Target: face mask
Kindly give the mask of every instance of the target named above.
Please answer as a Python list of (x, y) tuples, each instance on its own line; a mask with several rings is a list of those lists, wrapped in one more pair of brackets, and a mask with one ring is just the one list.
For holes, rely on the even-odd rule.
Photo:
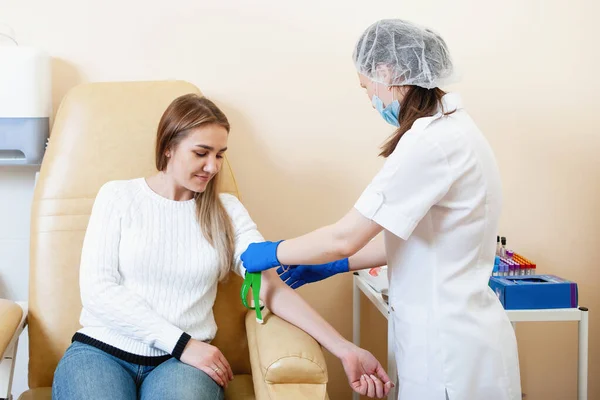
[(375, 94), (373, 96), (372, 103), (376, 109), (380, 114), (386, 122), (396, 127), (399, 127), (399, 120), (400, 104), (398, 100), (395, 100), (386, 107), (384, 105), (381, 99)]

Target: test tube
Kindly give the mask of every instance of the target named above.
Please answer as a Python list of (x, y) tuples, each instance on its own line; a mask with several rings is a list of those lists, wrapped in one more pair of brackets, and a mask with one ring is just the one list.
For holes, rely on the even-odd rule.
[(520, 274), (520, 265), (516, 262), (512, 260), (511, 259), (511, 263), (513, 263), (514, 267), (514, 274), (515, 276), (519, 276)]
[(510, 264), (508, 265), (514, 264), (513, 273), (516, 276), (520, 274), (520, 268), (517, 262), (512, 258), (514, 254), (511, 250), (505, 250), (505, 260)]
[(519, 277), (520, 276), (524, 275), (524, 265), (520, 264), (519, 262), (515, 261), (516, 267), (516, 273)]
[(522, 276), (523, 275), (528, 275), (529, 273), (529, 263), (524, 260), (520, 255), (514, 253), (513, 258), (520, 266)]
[(535, 273), (535, 267), (533, 263), (529, 260), (524, 257), (520, 256), (519, 255), (520, 260), (527, 266), (527, 275), (534, 275)]
[(530, 270), (530, 275), (536, 275), (537, 271), (536, 273), (536, 264), (532, 264)]

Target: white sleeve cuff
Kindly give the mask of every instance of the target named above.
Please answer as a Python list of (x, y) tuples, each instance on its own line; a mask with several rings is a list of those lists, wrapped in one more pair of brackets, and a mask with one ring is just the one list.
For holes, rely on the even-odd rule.
[(165, 324), (160, 330), (157, 334), (157, 336), (154, 341), (154, 347), (164, 351), (170, 354), (172, 354), (175, 347), (180, 338), (184, 331), (177, 327), (169, 324)]
[(388, 231), (405, 240), (409, 238), (418, 223), (413, 221), (387, 205), (385, 201), (385, 197), (383, 193), (369, 190), (369, 187), (361, 196), (356, 203), (354, 208), (365, 217), (375, 222)]

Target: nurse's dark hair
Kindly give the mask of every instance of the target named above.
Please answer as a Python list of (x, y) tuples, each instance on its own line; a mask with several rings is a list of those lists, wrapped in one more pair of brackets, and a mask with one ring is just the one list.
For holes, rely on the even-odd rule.
[(404, 97), (401, 102), (399, 117), (399, 123), (400, 127), (393, 133), (381, 147), (381, 151), (379, 155), (387, 158), (395, 149), (404, 134), (410, 129), (416, 120), (420, 118), (433, 116), (441, 109), (444, 116), (454, 113), (456, 109), (449, 112), (443, 110), (442, 99), (445, 92), (438, 88), (429, 89), (417, 86), (402, 86), (394, 88), (394, 90), (405, 90)]
[[(222, 127), (229, 133), (230, 125), (226, 116), (214, 103), (205, 97), (195, 94), (185, 94), (173, 100), (163, 114), (158, 126), (155, 151), (155, 161), (157, 170), (166, 171), (169, 160), (169, 153), (174, 153), (182, 140), (189, 135), (192, 130), (206, 126), (214, 125)], [(196, 213), (201, 230), (204, 236), (217, 252), (219, 259), (219, 278), (222, 280), (226, 278), (233, 265), (234, 255), (234, 235), (232, 222), (219, 196), (219, 182), (221, 173), (219, 172), (211, 180), (204, 191), (200, 193), (195, 193)]]

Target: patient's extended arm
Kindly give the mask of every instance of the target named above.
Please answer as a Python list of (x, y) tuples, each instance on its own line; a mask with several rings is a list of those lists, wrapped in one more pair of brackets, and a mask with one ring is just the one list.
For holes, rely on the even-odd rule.
[(260, 296), (269, 310), (281, 318), (302, 329), (310, 335), (334, 355), (339, 358), (342, 363), (352, 389), (358, 393), (372, 397), (384, 397), (392, 387), (392, 383), (381, 365), (372, 354), (348, 341), (343, 337), (318, 313), (298, 294), (281, 281), (274, 270), (262, 272), (262, 282)]
[[(383, 368), (371, 353), (358, 347), (345, 339), (294, 291), (283, 282), (277, 275), (275, 270), (270, 270), (262, 273), (262, 280), (260, 297), (269, 310), (283, 319), (305, 331), (333, 354), (339, 358), (343, 365), (350, 384), (354, 391), (372, 397), (382, 397), (387, 394), (393, 385)], [(245, 273), (240, 257), (249, 244), (255, 242), (260, 242), (264, 240), (247, 211), (238, 199), (231, 195), (221, 194), (221, 200), (232, 217), (232, 222), (234, 226), (235, 242), (234, 270), (243, 277)]]

